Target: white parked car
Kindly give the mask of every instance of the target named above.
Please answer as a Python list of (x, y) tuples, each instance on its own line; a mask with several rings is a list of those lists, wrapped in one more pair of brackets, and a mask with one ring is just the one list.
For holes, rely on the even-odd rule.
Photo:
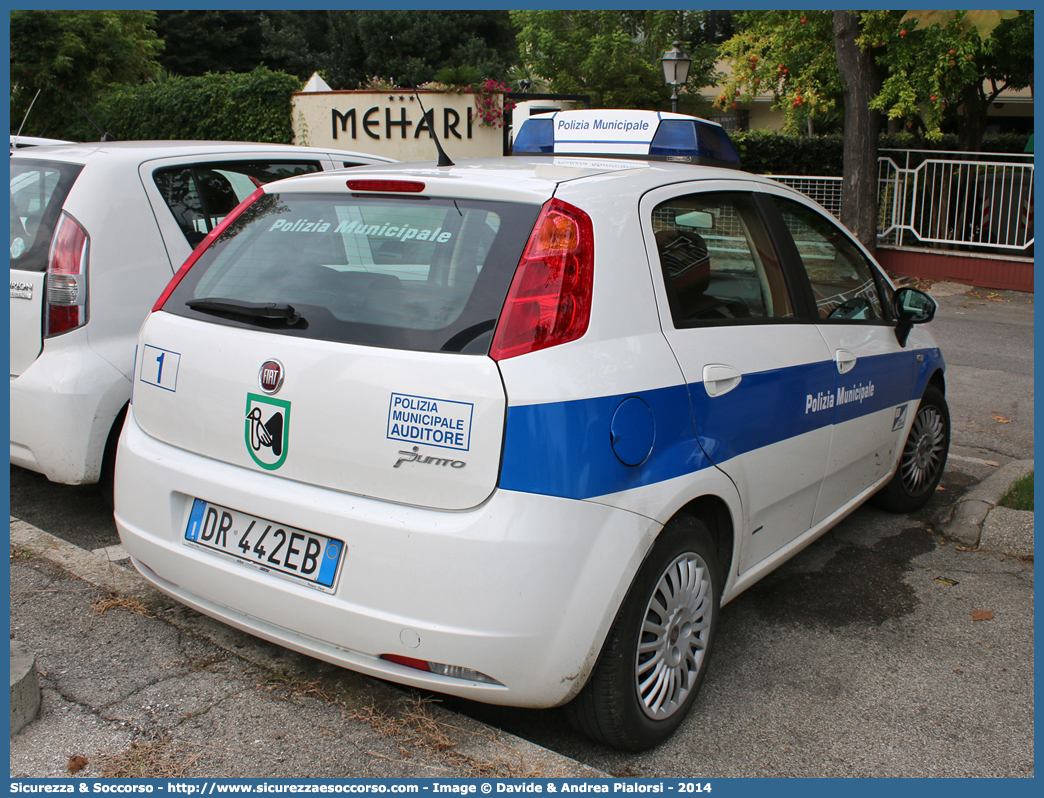
[(155, 141), (67, 144), (13, 151), (10, 160), (10, 283), (11, 463), (46, 475), (52, 481), (73, 484), (111, 482), (111, 464), (130, 393), (135, 341), (140, 325), (171, 276), (212, 229), (260, 185), (286, 176), (388, 161), (356, 153), (252, 143)]
[(859, 243), (821, 208), (787, 187), (737, 170), (735, 152), (720, 127), (688, 116), (620, 111), (577, 111), (526, 120), (511, 156), (444, 166), (408, 164), (298, 177), (263, 187), (176, 275), (140, 331), (133, 398), (116, 461), (116, 519), (123, 543), (146, 580), (193, 608), (263, 638), (347, 668), (415, 687), (503, 705), (566, 708), (578, 728), (610, 746), (638, 750), (664, 740), (686, 716), (707, 670), (721, 607), (875, 494), (883, 505), (906, 512), (927, 503), (941, 477), (950, 438), (942, 355), (925, 327), (935, 303), (922, 291), (895, 288)]

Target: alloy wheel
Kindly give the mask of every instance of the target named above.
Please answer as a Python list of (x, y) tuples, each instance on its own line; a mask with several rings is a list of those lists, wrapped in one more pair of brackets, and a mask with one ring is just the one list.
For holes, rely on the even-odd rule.
[(927, 406), (920, 409), (905, 445), (900, 468), (904, 487), (909, 494), (915, 496), (924, 492), (933, 482), (942, 465), (945, 454), (945, 441), (946, 437), (945, 422), (938, 410), (932, 406)]
[(693, 688), (704, 661), (709, 640), (713, 609), (712, 588), (708, 566), (699, 555), (689, 552), (678, 556), (662, 574), (649, 600), (642, 623), (636, 657), (635, 684), (641, 708), (648, 718), (659, 720), (667, 719), (682, 707)]

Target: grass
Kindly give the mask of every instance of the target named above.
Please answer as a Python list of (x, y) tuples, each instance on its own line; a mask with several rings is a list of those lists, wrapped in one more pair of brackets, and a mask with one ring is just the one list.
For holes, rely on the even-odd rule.
[(187, 769), (199, 759), (200, 754), (186, 756), (173, 752), (170, 738), (155, 738), (147, 741), (135, 742), (126, 750), (114, 755), (99, 757), (97, 762), (92, 764), (92, 775), (102, 778), (184, 778)]
[[(453, 715), (438, 710), (434, 700), (407, 693), (398, 701), (382, 701), (380, 706), (372, 699), (367, 703), (356, 703), (333, 682), (321, 678), (310, 681), (286, 673), (273, 673), (258, 687), (267, 691), (285, 690), (294, 696), (315, 699), (341, 707), (347, 720), (365, 722), (377, 733), (395, 742), (405, 762), (411, 760), (411, 749), (425, 750), (446, 772), (474, 778), (531, 778), (545, 775), (538, 765), (536, 770), (527, 767), (520, 754), (513, 754), (519, 761), (510, 761), (512, 754), (495, 761), (485, 761), (457, 748), (470, 732), (453, 725)], [(383, 757), (382, 754), (371, 752), (373, 756)]]
[(35, 552), (29, 549), (12, 544), (10, 547), (10, 561), (15, 563), (28, 561), (30, 559), (35, 556)]
[(1034, 473), (1032, 471), (1013, 484), (1000, 500), (1000, 505), (1012, 509), (1034, 511)]
[(127, 596), (123, 596), (113, 592), (109, 592), (105, 597), (92, 602), (92, 607), (96, 615), (101, 615), (110, 610), (122, 610), (133, 614), (144, 615), (150, 615), (148, 609), (137, 600), (132, 597)]

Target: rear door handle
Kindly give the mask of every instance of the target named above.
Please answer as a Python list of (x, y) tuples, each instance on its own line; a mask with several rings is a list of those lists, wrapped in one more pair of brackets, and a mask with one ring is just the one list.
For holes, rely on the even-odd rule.
[(739, 385), (742, 379), (741, 373), (733, 367), (720, 364), (704, 365), (703, 372), (703, 380), (707, 394), (711, 397), (720, 396), (729, 392)]
[(844, 374), (852, 370), (856, 364), (857, 358), (855, 354), (847, 350), (839, 349), (835, 353), (835, 360), (839, 374)]

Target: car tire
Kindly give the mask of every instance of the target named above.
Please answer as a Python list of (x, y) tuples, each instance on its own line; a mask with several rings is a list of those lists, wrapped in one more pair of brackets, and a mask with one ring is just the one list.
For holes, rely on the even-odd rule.
[(114, 508), (114, 486), (115, 464), (119, 440), (129, 407), (125, 405), (117, 415), (108, 435), (104, 451), (98, 485), (98, 490), (111, 509)]
[(706, 674), (717, 626), (723, 580), (718, 565), (715, 544), (705, 524), (697, 518), (678, 516), (666, 525), (634, 580), (609, 633), (590, 678), (578, 696), (564, 710), (575, 729), (610, 748), (641, 752), (660, 744), (676, 730), (690, 710)]
[(919, 404), (917, 413), (903, 447), (898, 466), (892, 478), (871, 500), (874, 505), (896, 513), (909, 513), (921, 509), (932, 497), (941, 479), (945, 465), (950, 441), (950, 416), (943, 392), (933, 385), (928, 385)]

